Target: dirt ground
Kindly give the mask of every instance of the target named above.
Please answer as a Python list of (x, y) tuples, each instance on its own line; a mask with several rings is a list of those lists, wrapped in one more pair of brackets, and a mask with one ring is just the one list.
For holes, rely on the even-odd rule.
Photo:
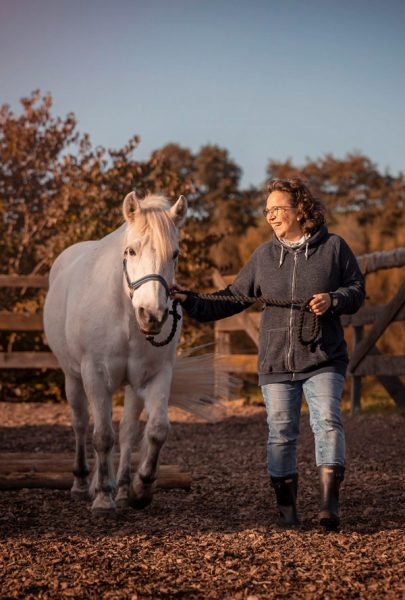
[[(347, 477), (342, 489), (342, 528), (340, 532), (325, 534), (317, 527), (317, 482), (312, 438), (307, 415), (302, 418), (299, 451), (300, 492), (299, 505), (304, 527), (298, 532), (281, 532), (275, 527), (276, 511), (265, 468), (266, 427), (264, 408), (248, 407), (237, 401), (229, 404), (226, 415), (219, 423), (211, 424), (173, 412), (170, 437), (163, 451), (162, 464), (177, 463), (193, 474), (192, 490), (158, 490), (151, 506), (142, 512), (126, 511), (109, 520), (91, 517), (89, 505), (72, 502), (68, 491), (28, 490), (0, 492), (0, 598), (210, 598), (219, 599), (306, 598), (338, 599), (345, 598), (400, 598), (404, 591), (405, 540), (404, 535), (404, 454), (405, 420), (401, 415), (364, 415), (345, 418), (348, 453)], [(1, 403), (0, 452), (71, 451), (74, 446), (66, 405), (11, 404)], [(120, 408), (113, 417), (118, 421)]]

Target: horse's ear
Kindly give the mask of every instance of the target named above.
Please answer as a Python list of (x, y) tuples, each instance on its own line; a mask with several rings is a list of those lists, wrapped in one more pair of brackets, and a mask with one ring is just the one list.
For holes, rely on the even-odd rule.
[(135, 192), (130, 192), (125, 198), (123, 204), (123, 212), (125, 220), (130, 223), (134, 221), (139, 214), (140, 214), (141, 210), (140, 204)]
[(176, 202), (170, 209), (169, 213), (174, 222), (178, 227), (182, 227), (185, 222), (187, 214), (187, 201), (185, 197), (181, 195)]

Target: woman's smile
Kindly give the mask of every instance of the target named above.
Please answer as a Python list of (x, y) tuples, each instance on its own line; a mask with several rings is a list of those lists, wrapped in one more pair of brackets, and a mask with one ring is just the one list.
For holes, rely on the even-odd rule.
[(300, 239), (303, 234), (298, 218), (299, 214), (297, 208), (292, 205), (292, 199), (289, 193), (281, 191), (274, 191), (268, 195), (266, 207), (267, 212), (266, 217), (267, 221), (278, 236), (293, 241)]

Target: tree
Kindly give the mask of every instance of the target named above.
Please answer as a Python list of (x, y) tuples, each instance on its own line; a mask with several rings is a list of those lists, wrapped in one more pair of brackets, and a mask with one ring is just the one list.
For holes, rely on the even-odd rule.
[[(56, 256), (66, 247), (78, 241), (100, 238), (119, 226), (122, 221), (121, 205), (124, 197), (134, 186), (140, 196), (150, 192), (164, 194), (174, 201), (181, 194), (186, 195), (190, 203), (190, 218), (182, 236), (182, 256), (179, 266), (179, 278), (188, 288), (199, 289), (209, 286), (212, 267), (217, 266), (216, 253), (211, 250), (222, 239), (221, 222), (223, 214), (232, 214), (236, 209), (240, 212), (234, 221), (238, 226), (246, 215), (240, 206), (242, 197), (237, 188), (240, 175), (240, 168), (229, 159), (226, 150), (207, 146), (196, 154), (175, 144), (169, 144), (153, 152), (147, 161), (135, 161), (133, 154), (140, 140), (134, 135), (124, 147), (116, 150), (107, 150), (102, 147), (93, 148), (88, 135), (78, 133), (75, 116), (55, 117), (52, 113), (52, 97), (48, 94), (42, 97), (38, 90), (28, 97), (21, 100), (22, 114), (15, 114), (6, 104), (0, 108), (0, 245), (3, 273), (44, 274), (48, 272)], [(2, 289), (0, 293), (1, 309), (34, 312), (41, 310), (44, 299), (44, 290), (28, 289), (22, 296), (20, 291)], [(3, 348), (24, 350), (43, 349), (45, 344), (39, 335), (30, 333), (8, 334), (2, 333), (0, 343)], [(26, 392), (32, 396), (34, 388), (42, 395), (54, 387), (55, 376), (49, 373), (47, 388), (42, 374), (31, 372)], [(205, 341), (211, 335), (209, 326), (194, 327), (185, 326), (183, 339)], [(26, 373), (9, 374), (8, 381), (14, 389), (20, 389)]]
[[(130, 155), (137, 144), (136, 136), (121, 151), (108, 153), (102, 148), (92, 149), (89, 137), (78, 133), (75, 116), (71, 113), (63, 119), (52, 115), (52, 99), (49, 94), (42, 97), (38, 90), (22, 100), (22, 115), (15, 115), (6, 104), (0, 108), (0, 249), (2, 257), (1, 269), (2, 273), (33, 274), (47, 273), (54, 259), (67, 246), (77, 241), (100, 237), (120, 223), (123, 192), (127, 182), (122, 179), (113, 186), (112, 181), (124, 163), (130, 163)], [(2, 385), (22, 398), (55, 394), (56, 384), (60, 385), (60, 375), (55, 372), (42, 373), (30, 370), (29, 376), (23, 371), (15, 372), (11, 371), (2, 373)], [(24, 292), (2, 288), (0, 292), (1, 309), (34, 313), (41, 309), (44, 301), (44, 290), (29, 289)], [(7, 334), (3, 332), (0, 337), (2, 349), (37, 350), (45, 348), (42, 336), (32, 333)]]
[[(393, 247), (399, 244), (398, 233), (404, 224), (405, 186), (404, 174), (400, 173), (397, 177), (380, 173), (374, 163), (366, 156), (359, 154), (349, 154), (343, 159), (338, 159), (329, 154), (317, 160), (309, 160), (301, 167), (293, 165), (290, 160), (284, 162), (270, 161), (267, 170), (268, 179), (296, 176), (304, 177), (309, 186), (325, 203), (329, 211), (329, 219), (332, 224), (337, 222), (342, 214), (350, 217), (357, 225), (357, 240), (360, 252), (370, 252), (376, 245), (384, 245), (390, 239)], [(374, 237), (377, 228), (379, 232), (378, 241)]]
[(218, 268), (231, 272), (239, 270), (242, 265), (242, 261), (239, 249), (240, 238), (249, 226), (255, 226), (255, 217), (257, 210), (257, 190), (253, 189), (242, 191), (240, 187), (241, 169), (229, 156), (228, 151), (213, 145), (207, 145), (202, 147), (196, 156), (195, 162), (196, 168), (195, 175), (196, 185), (200, 193), (198, 204), (199, 208), (199, 219), (202, 224), (218, 236), (218, 242), (212, 246), (210, 255)]
[[(17, 117), (6, 105), (0, 108), (1, 127), (0, 132), (0, 228), (3, 272), (35, 274), (48, 271), (53, 258), (63, 247), (67, 239), (79, 238), (84, 220), (80, 198), (83, 193), (83, 173), (88, 173), (90, 178), (98, 170), (102, 157), (100, 151), (96, 157), (91, 152), (87, 136), (80, 137), (76, 130), (76, 120), (72, 113), (64, 119), (51, 117), (52, 98), (48, 95), (40, 99), (40, 92), (34, 92), (30, 98), (22, 98), (23, 114)], [(68, 152), (73, 145), (77, 151), (76, 156)]]

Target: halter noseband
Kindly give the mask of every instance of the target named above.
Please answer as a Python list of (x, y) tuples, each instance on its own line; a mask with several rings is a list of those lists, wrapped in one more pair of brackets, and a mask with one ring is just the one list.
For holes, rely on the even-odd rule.
[(123, 260), (123, 266), (124, 272), (128, 286), (130, 291), (131, 300), (133, 296), (133, 292), (143, 285), (149, 281), (157, 281), (161, 283), (165, 289), (167, 297), (168, 298), (170, 294), (170, 287), (166, 281), (161, 275), (157, 274), (152, 274), (144, 276), (133, 282), (131, 282), (127, 269), (127, 260), (125, 257)]

